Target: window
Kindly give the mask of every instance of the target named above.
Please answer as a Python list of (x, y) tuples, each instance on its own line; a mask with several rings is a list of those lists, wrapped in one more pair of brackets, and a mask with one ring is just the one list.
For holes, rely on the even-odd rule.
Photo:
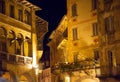
[(105, 19), (105, 29), (108, 34), (112, 34), (114, 31), (114, 23), (113, 18), (114, 17), (110, 16), (106, 18)]
[(4, 0), (0, 0), (0, 13), (6, 14), (5, 13), (5, 1)]
[(74, 52), (74, 63), (77, 63), (78, 61), (78, 52)]
[(92, 0), (92, 10), (98, 9), (97, 8), (97, 0)]
[(14, 18), (14, 6), (12, 5), (10, 5), (10, 17)]
[(96, 50), (94, 52), (94, 58), (97, 62), (99, 59), (99, 52), (100, 51)]
[(24, 19), (25, 23), (30, 24), (31, 22), (31, 15), (30, 14), (26, 9), (25, 14), (25, 21)]
[(72, 6), (72, 17), (77, 16), (77, 6), (78, 5), (74, 4)]
[(18, 9), (18, 20), (21, 21), (22, 21), (22, 10), (20, 9)]
[(77, 28), (74, 28), (73, 31), (73, 40), (77, 40), (78, 39), (77, 32)]
[(94, 23), (92, 24), (93, 28), (93, 36), (99, 35), (98, 34), (98, 27), (97, 23)]
[(109, 62), (109, 66), (113, 66), (113, 55), (111, 51), (108, 51), (108, 56)]

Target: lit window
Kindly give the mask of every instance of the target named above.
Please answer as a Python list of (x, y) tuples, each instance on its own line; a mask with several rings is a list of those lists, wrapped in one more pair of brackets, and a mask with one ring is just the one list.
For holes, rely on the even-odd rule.
[(5, 13), (5, 1), (4, 0), (0, 0), (0, 13), (6, 14)]
[(73, 18), (75, 16), (77, 16), (77, 6), (78, 5), (74, 4), (72, 6), (72, 14)]
[(93, 36), (99, 35), (98, 34), (98, 27), (97, 23), (94, 23), (92, 24), (93, 28)]
[(105, 28), (107, 33), (109, 34), (114, 33), (114, 26), (113, 17), (111, 16), (107, 17), (105, 19)]
[(97, 8), (97, 0), (92, 0), (92, 10), (98, 9)]
[(77, 28), (74, 28), (73, 31), (73, 40), (77, 40), (78, 39), (77, 32)]

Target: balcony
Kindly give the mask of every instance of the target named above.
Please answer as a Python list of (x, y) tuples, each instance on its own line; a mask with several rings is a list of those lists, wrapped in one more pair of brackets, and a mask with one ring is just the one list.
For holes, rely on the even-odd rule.
[(88, 70), (94, 70), (99, 68), (99, 66), (95, 66), (95, 62), (91, 60), (84, 60), (86, 61), (82, 61), (74, 63), (59, 63), (59, 64), (54, 66), (53, 68), (52, 66), (52, 72), (55, 73), (69, 72), (79, 71), (83, 71), (83, 69), (86, 73)]
[(13, 55), (8, 53), (2, 52), (0, 52), (0, 61), (4, 61), (8, 63), (20, 65), (23, 65), (32, 64), (32, 58), (31, 57), (27, 57), (19, 55)]

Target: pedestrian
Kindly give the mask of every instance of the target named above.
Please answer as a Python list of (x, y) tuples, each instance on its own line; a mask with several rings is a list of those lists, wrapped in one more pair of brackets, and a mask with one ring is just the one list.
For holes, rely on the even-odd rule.
[(3, 73), (4, 72), (0, 71), (0, 82), (10, 82), (8, 80), (3, 77), (2, 78)]

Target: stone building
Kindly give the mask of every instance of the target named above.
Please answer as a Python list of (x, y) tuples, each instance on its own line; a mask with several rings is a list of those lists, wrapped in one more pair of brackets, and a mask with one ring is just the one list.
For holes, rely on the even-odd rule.
[(40, 8), (31, 3), (26, 0), (0, 0), (0, 73), (2, 73), (5, 78), (7, 79), (11, 82), (20, 82), (24, 81), (29, 82), (38, 82), (38, 78), (37, 76), (39, 68), (38, 67), (38, 59), (40, 59), (43, 50), (42, 47), (42, 41), (44, 37), (44, 34), (47, 32), (48, 22), (35, 15), (35, 12), (42, 9), (40, 9)]
[(66, 58), (67, 50), (67, 33), (68, 35), (67, 30), (67, 19), (66, 15), (64, 15), (56, 29), (53, 31), (49, 38), (50, 39), (50, 43), (49, 41), (48, 45), (50, 48), (50, 61), (51, 75), (51, 82), (58, 82), (62, 80), (61, 77), (60, 73), (61, 74), (59, 67), (59, 64), (62, 63), (68, 62), (67, 61), (67, 56)]
[[(98, 33), (98, 29), (97, 12), (97, 0), (67, 0), (67, 10), (68, 28), (68, 52), (67, 56), (68, 60), (67, 61), (69, 65), (67, 65), (70, 69), (71, 71), (67, 73), (66, 78), (66, 80), (69, 78), (71, 82), (78, 82), (84, 80), (81, 78), (87, 79), (92, 77), (92, 81), (93, 80), (96, 82), (98, 82), (97, 78), (95, 78), (95, 77), (98, 72), (96, 73), (94, 66), (99, 66), (99, 50)], [(66, 81), (67, 82), (69, 82), (70, 81)]]
[[(119, 62), (120, 58), (119, 54), (120, 48), (120, 28), (119, 30), (120, 21), (119, 16), (120, 18), (120, 1), (118, 0), (98, 0), (98, 19), (99, 23), (98, 21), (99, 27), (99, 36), (100, 48), (99, 46), (100, 50), (100, 54), (101, 70), (101, 76), (104, 77), (108, 78), (113, 77), (111, 78), (115, 77), (117, 80), (120, 74), (120, 60)], [(108, 80), (107, 82), (109, 82)], [(113, 80), (112, 82), (114, 82)]]
[[(50, 46), (51, 66), (51, 70), (54, 69), (52, 72), (53, 76), (53, 78), (52, 82), (59, 82), (57, 81), (66, 82), (81, 82), (86, 79), (90, 79), (93, 81), (97, 82), (100, 81), (96, 78), (95, 77), (96, 75), (94, 67), (97, 66), (99, 66), (99, 49), (98, 34), (97, 13), (97, 9), (96, 0), (67, 0), (67, 12), (66, 16), (67, 20), (66, 19), (67, 25), (67, 32), (68, 34), (67, 39), (65, 39), (61, 40), (61, 39), (63, 35), (62, 35), (64, 31), (62, 32), (58, 29), (61, 29), (62, 23), (63, 25), (65, 21), (64, 20), (60, 20), (63, 22), (60, 22), (60, 23), (56, 30), (51, 34), (50, 39), (52, 39), (49, 43), (48, 45)], [(97, 63), (93, 62), (96, 61)], [(87, 7), (86, 5), (87, 2)]]
[(67, 0), (67, 10), (68, 26), (68, 46), (69, 44), (68, 53), (68, 62), (78, 62), (82, 60), (85, 60), (91, 58), (89, 59), (94, 59), (95, 55), (99, 55), (97, 54), (98, 50), (98, 35), (97, 18), (97, 8), (95, 0)]

